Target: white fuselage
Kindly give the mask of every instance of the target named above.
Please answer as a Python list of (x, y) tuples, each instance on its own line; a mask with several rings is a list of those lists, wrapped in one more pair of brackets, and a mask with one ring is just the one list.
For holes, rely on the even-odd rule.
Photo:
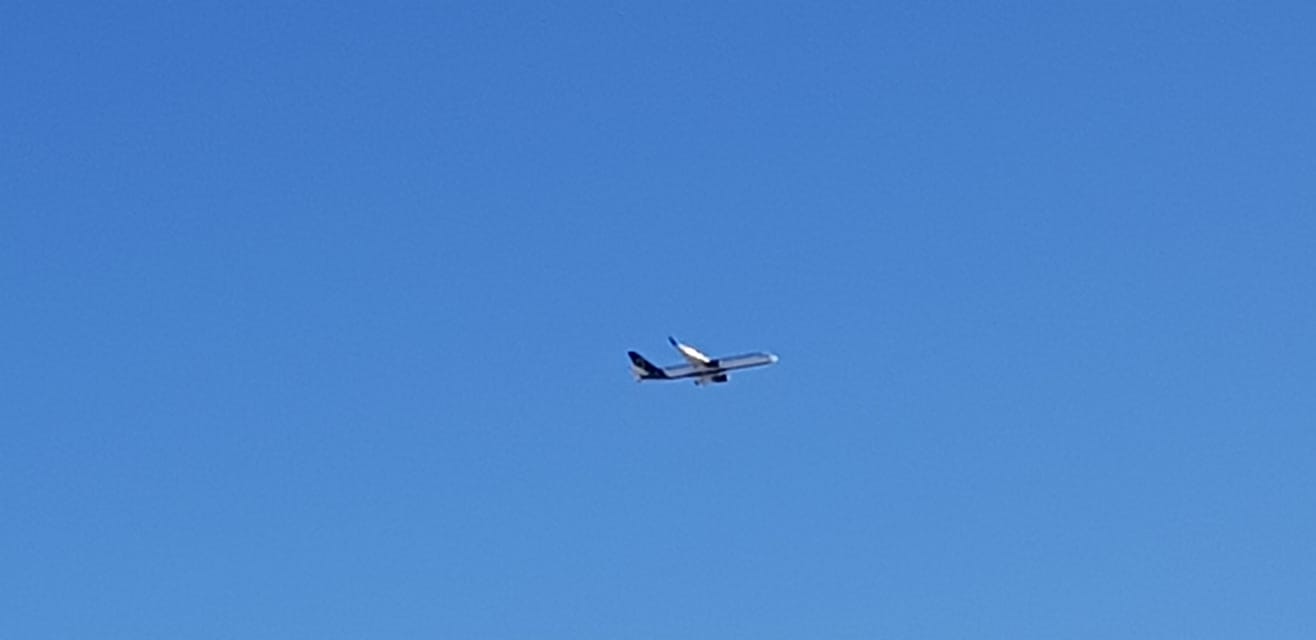
[(690, 364), (662, 367), (669, 379), (697, 378), (711, 376), (736, 370), (770, 365), (778, 362), (778, 357), (770, 353), (750, 353), (723, 358), (710, 359), (707, 365), (699, 366)]

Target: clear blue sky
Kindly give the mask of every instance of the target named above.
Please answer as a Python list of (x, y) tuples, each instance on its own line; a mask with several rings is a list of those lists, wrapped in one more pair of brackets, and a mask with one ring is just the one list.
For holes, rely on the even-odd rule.
[[(370, 4), (12, 3), (0, 12), (0, 294), (0, 638), (1312, 638), (1316, 632), (1316, 19), (1311, 3), (658, 3)], [(715, 354), (772, 349), (782, 363), (715, 388), (632, 383), (626, 349), (670, 364), (669, 332)]]

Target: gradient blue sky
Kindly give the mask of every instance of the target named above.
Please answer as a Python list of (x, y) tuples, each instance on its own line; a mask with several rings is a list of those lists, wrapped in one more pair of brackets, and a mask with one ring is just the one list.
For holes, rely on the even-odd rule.
[[(1310, 3), (660, 3), (369, 4), (11, 3), (0, 12), (0, 293), (0, 636), (7, 638), (1312, 638), (1316, 632), (1316, 11)], [(770, 348), (783, 361), (716, 388), (632, 383), (625, 350), (670, 363), (669, 332), (716, 354)]]

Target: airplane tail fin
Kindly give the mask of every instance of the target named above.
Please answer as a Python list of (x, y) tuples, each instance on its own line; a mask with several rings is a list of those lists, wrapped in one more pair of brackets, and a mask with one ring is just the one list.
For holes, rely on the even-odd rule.
[(629, 351), (628, 354), (632, 363), (633, 368), (637, 376), (641, 379), (650, 379), (654, 378), (659, 379), (667, 378), (667, 374), (663, 370), (652, 363), (635, 351)]

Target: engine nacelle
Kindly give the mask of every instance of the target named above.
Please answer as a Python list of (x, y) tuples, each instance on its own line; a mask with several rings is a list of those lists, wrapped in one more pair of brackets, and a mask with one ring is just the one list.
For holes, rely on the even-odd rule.
[(700, 386), (708, 384), (725, 383), (729, 381), (729, 377), (728, 374), (722, 373), (698, 378), (694, 380), (695, 385)]

